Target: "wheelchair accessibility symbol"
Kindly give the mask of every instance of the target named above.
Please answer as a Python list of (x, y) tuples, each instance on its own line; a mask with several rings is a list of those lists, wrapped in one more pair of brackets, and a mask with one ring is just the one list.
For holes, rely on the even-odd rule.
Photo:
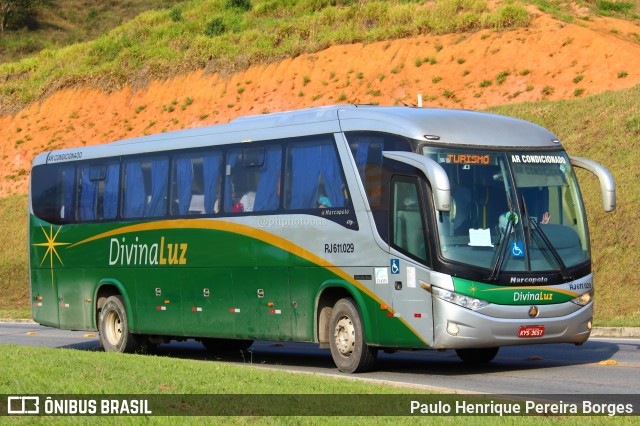
[(399, 259), (391, 259), (391, 263), (390, 268), (391, 270), (391, 274), (400, 274)]
[(513, 242), (513, 245), (511, 250), (513, 257), (519, 258), (520, 257), (524, 257), (524, 247), (523, 242)]

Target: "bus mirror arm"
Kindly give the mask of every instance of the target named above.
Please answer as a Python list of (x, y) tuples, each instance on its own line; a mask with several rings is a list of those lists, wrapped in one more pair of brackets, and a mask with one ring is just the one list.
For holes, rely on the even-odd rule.
[(597, 176), (600, 182), (604, 211), (609, 212), (614, 211), (616, 207), (616, 196), (615, 183), (612, 175), (606, 168), (595, 161), (579, 157), (570, 156), (570, 161), (573, 166), (587, 170)]
[(450, 211), (451, 205), (451, 198), (450, 183), (447, 174), (440, 164), (428, 157), (415, 153), (399, 151), (384, 151), (383, 156), (392, 160), (401, 162), (414, 167), (418, 169), (424, 173), (432, 188), (433, 200), (436, 210), (442, 212), (446, 212)]

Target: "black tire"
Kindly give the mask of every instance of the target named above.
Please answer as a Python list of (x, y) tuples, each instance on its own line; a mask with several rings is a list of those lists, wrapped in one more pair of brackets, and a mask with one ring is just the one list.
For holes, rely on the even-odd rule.
[(350, 373), (362, 372), (370, 370), (374, 365), (377, 355), (378, 349), (367, 345), (364, 338), (364, 331), (361, 319), (357, 308), (353, 300), (348, 298), (338, 300), (334, 306), (331, 314), (330, 323), (330, 347), (332, 356), (335, 364), (341, 372)]
[(482, 348), (460, 349), (456, 349), (456, 353), (461, 360), (468, 364), (475, 365), (485, 364), (493, 360), (499, 351), (499, 347), (495, 347), (491, 348)]
[(134, 353), (143, 350), (147, 341), (146, 337), (141, 335), (136, 335), (130, 332), (128, 325), (128, 318), (122, 297), (119, 295), (109, 296), (101, 310), (99, 318), (99, 329), (100, 343), (103, 349), (107, 352)]
[(208, 351), (215, 352), (246, 350), (253, 344), (254, 340), (236, 339), (210, 338), (204, 338), (200, 341)]

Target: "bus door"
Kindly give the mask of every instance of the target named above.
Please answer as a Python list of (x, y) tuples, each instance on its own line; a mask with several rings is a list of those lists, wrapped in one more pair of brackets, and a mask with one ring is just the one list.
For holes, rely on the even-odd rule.
[[(429, 343), (433, 341), (433, 324), (432, 305), (429, 293), (423, 287), (428, 286), (429, 280), (429, 247), (426, 237), (427, 235), (424, 196), (419, 178), (404, 176), (394, 176), (391, 181), (390, 232), (390, 240), (391, 244), (389, 270), (389, 283), (391, 290), (394, 315), (399, 317), (419, 334), (421, 340)], [(396, 344), (410, 346), (423, 345), (414, 334), (409, 333)]]

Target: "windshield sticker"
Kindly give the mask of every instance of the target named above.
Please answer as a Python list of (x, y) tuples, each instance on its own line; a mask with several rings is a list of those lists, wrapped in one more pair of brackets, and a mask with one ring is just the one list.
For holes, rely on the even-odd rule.
[(452, 164), (477, 164), (486, 165), (490, 164), (491, 159), (489, 155), (483, 155), (461, 154), (446, 154), (446, 156), (441, 156), (439, 161)]
[(515, 154), (511, 156), (512, 158), (512, 162), (515, 163), (543, 164), (566, 164), (566, 157), (559, 155), (515, 155)]
[(474, 229), (472, 227), (469, 231), (469, 241), (468, 245), (474, 247), (494, 247), (493, 242), (492, 244), (491, 238), (490, 229)]
[(514, 241), (511, 250), (512, 254), (514, 258), (519, 258), (524, 257), (524, 245), (522, 241), (518, 242)]

